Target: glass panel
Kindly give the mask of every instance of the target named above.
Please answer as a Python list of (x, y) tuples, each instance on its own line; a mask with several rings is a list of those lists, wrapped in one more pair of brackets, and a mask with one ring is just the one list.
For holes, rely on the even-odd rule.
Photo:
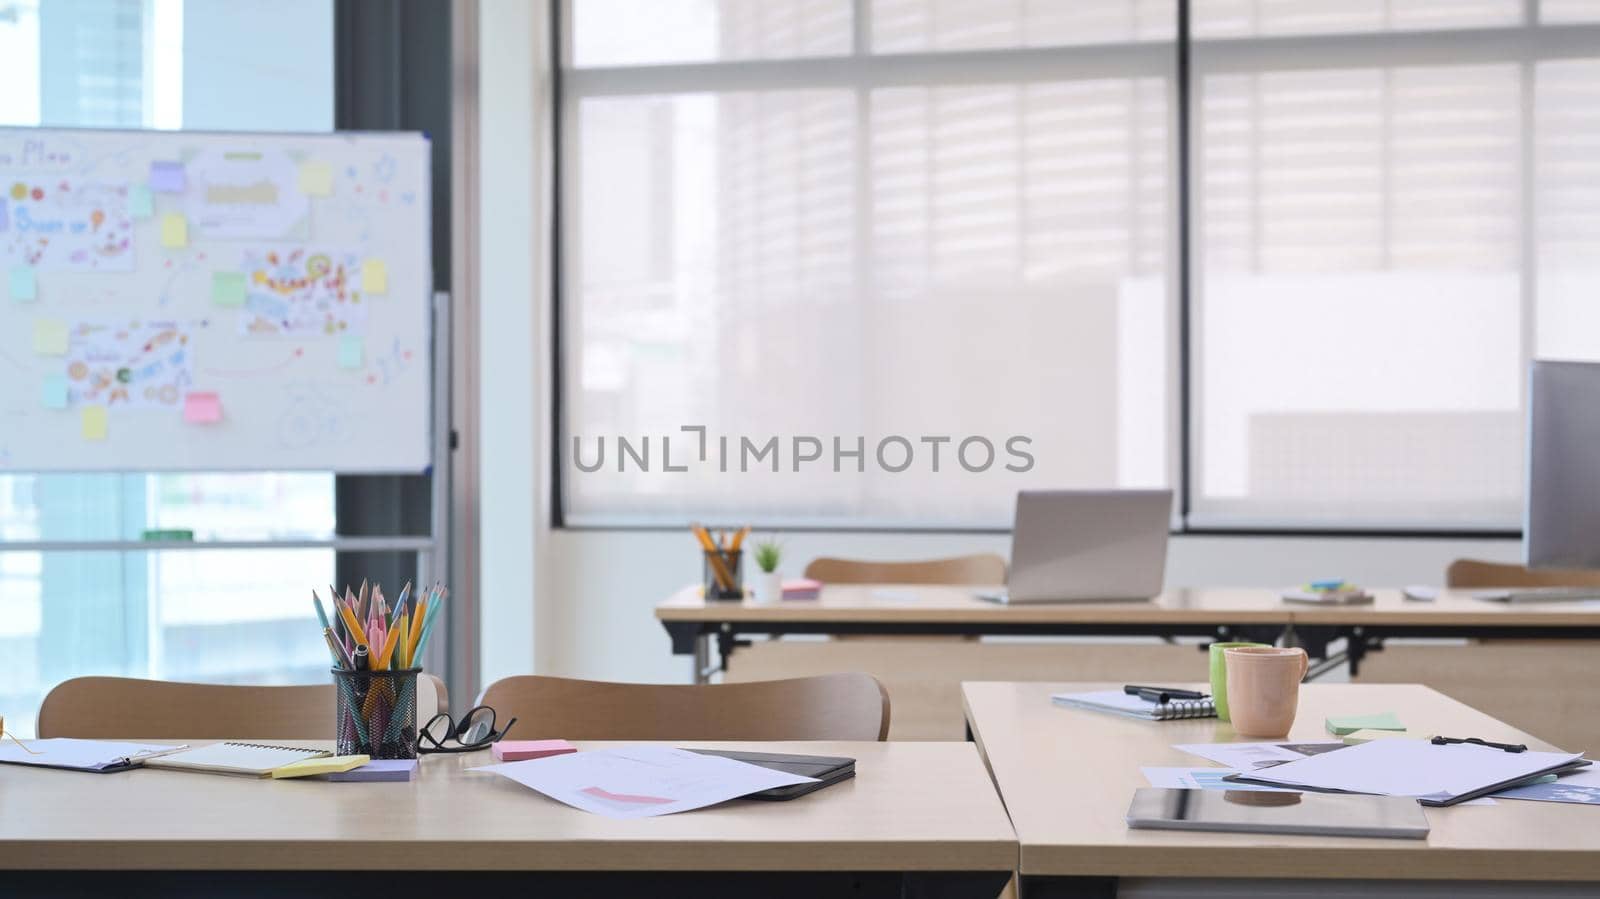
[(848, 0), (591, 0), (571, 0), (571, 64), (578, 67), (616, 66), (850, 55), (852, 47), (852, 3)]
[(1477, 28), (1521, 24), (1525, 0), (1306, 0), (1202, 0), (1193, 4), (1193, 35), (1206, 38), (1384, 32)]
[(1536, 352), (1540, 357), (1600, 361), (1600, 298), (1595, 289), (1600, 282), (1600, 59), (1542, 62), (1536, 72), (1538, 303), (1536, 313)]
[(1207, 77), (1202, 84), (1199, 142), (1202, 282), (1197, 329), (1198, 386), (1196, 518), (1377, 525), (1516, 525), (1520, 504), (1522, 376), (1521, 245), (1521, 87), (1516, 64), (1476, 66), (1283, 72)]
[(333, 580), (333, 553), (321, 550), (195, 550), (151, 553), (77, 552), (0, 552), (0, 709), (4, 709), (7, 729), (29, 736), (40, 700), (52, 685), (71, 677), (100, 674), (239, 683), (306, 683), (327, 679), (327, 647), (315, 639), (316, 623), (307, 606), (310, 586)]
[(1001, 4), (990, 0), (872, 0), (872, 50), (883, 53), (1079, 45), (1174, 39), (1176, 18), (1173, 0), (1018, 0)]
[[(568, 433), (584, 447), (565, 446), (571, 518), (678, 520), (712, 513), (823, 523), (1006, 525), (1019, 486), (1165, 485), (1170, 473), (1170, 227), (1167, 87), (1159, 77), (1037, 84), (732, 93), (581, 99), (567, 224), (578, 228), (564, 340), (576, 376), (568, 381)], [(650, 472), (620, 460), (616, 437), (627, 437), (636, 451), (646, 434), (655, 442)], [(671, 465), (708, 457), (685, 472), (666, 473), (661, 440), (673, 434)], [(775, 438), (778, 457), (749, 462), (742, 437), (757, 451)], [(705, 425), (713, 443), (704, 456), (684, 425)], [(602, 438), (612, 453), (598, 471), (579, 471), (574, 461), (592, 465)], [(1002, 357), (975, 348), (1005, 346)]]
[(1585, 23), (1600, 22), (1600, 0), (1538, 0), (1539, 18), (1541, 23)]

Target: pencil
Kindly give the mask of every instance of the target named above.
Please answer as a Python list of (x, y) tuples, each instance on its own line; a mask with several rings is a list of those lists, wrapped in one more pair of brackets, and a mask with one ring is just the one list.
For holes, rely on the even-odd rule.
[(357, 649), (360, 650), (361, 646), (367, 643), (366, 634), (355, 614), (348, 605), (340, 605), (339, 610), (341, 616), (350, 632), (352, 638), (357, 644)]
[(400, 634), (399, 628), (388, 631), (384, 639), (384, 643), (379, 656), (379, 661), (377, 666), (379, 670), (389, 670), (391, 666), (391, 659)]

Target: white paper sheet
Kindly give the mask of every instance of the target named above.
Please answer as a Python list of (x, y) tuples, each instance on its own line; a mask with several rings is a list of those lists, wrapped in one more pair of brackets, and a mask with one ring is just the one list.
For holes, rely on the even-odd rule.
[(1435, 745), (1426, 741), (1394, 740), (1367, 743), (1270, 768), (1251, 771), (1250, 776), (1287, 786), (1300, 785), (1358, 793), (1435, 798), (1447, 798), (1520, 777), (1531, 776), (1554, 765), (1579, 759), (1579, 754), (1535, 752), (1510, 753), (1503, 750), (1469, 744)]
[(121, 764), (126, 759), (137, 759), (179, 750), (186, 747), (139, 743), (65, 738), (23, 739), (26, 750), (8, 739), (0, 745), (0, 762), (96, 770)]
[(570, 754), (480, 767), (471, 770), (499, 774), (570, 806), (612, 818), (652, 817), (705, 807), (772, 788), (810, 782), (816, 779), (773, 770), (727, 758), (703, 755), (675, 748), (644, 745)]
[(1319, 741), (1321, 742), (1219, 743), (1173, 745), (1175, 749), (1227, 767), (1243, 770), (1271, 767), (1275, 765), (1345, 748), (1343, 741)]
[[(1153, 767), (1146, 767), (1140, 769), (1153, 787), (1181, 789), (1198, 789), (1301, 792), (1300, 788), (1268, 786), (1256, 784), (1234, 783), (1222, 779), (1237, 772), (1235, 768), (1219, 768)], [(1492, 806), (1496, 804), (1493, 798), (1483, 797), (1458, 804), (1462, 806)]]

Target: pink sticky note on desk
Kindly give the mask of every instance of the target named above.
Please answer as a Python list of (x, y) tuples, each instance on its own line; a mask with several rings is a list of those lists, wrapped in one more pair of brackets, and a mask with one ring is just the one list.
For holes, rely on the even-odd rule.
[(502, 762), (525, 760), (576, 752), (576, 748), (566, 740), (555, 739), (551, 740), (521, 741), (508, 741), (502, 740), (492, 744), (492, 752), (495, 759)]
[(219, 422), (222, 417), (222, 409), (219, 395), (214, 392), (192, 392), (185, 395), (184, 410), (184, 419), (185, 423), (206, 424)]

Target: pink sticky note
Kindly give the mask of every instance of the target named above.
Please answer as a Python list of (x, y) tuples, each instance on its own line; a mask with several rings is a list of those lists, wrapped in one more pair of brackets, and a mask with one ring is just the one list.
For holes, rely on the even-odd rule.
[(184, 410), (184, 421), (188, 423), (201, 424), (217, 423), (222, 417), (222, 409), (219, 396), (216, 392), (192, 392), (185, 395)]
[(576, 748), (566, 740), (554, 739), (550, 740), (520, 741), (508, 741), (502, 740), (492, 744), (492, 752), (495, 759), (503, 762), (533, 759), (576, 752)]

